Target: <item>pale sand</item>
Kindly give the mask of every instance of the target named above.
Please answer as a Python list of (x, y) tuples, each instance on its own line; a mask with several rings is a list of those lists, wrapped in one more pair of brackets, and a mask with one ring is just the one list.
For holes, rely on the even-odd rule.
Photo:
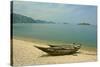
[(71, 55), (57, 56), (46, 56), (48, 55), (44, 52), (40, 50), (33, 46), (35, 45), (47, 47), (49, 46), (45, 45), (40, 45), (32, 42), (26, 41), (15, 39), (13, 39), (13, 64), (14, 66), (18, 65), (16, 66), (25, 65), (30, 65), (45, 64), (57, 64), (66, 63), (70, 63), (85, 62), (96, 61), (97, 59), (97, 57), (96, 52), (83, 50), (79, 49), (81, 50), (78, 52), (82, 52), (76, 55), (78, 56)]

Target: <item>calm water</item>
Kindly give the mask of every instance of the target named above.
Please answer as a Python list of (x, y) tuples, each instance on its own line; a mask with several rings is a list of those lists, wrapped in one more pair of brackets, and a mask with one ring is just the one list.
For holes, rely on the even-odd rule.
[(16, 36), (22, 37), (35, 38), (43, 40), (61, 42), (69, 43), (78, 42), (84, 44), (85, 46), (96, 47), (96, 38), (97, 40), (96, 35), (96, 31), (97, 33), (96, 28), (96, 26), (89, 25), (91, 26), (83, 25), (78, 25), (72, 24), (74, 25), (70, 24), (30, 24), (26, 23), (28, 24), (24, 24), (16, 23), (18, 24), (13, 24), (13, 35)]

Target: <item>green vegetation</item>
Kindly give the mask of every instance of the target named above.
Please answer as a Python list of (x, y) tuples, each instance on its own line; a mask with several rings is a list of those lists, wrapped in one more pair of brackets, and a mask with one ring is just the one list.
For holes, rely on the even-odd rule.
[(38, 20), (33, 19), (33, 18), (22, 15), (13, 13), (12, 12), (11, 16), (13, 23), (45, 23), (56, 24), (54, 22), (50, 21)]
[(14, 14), (10, 14), (12, 15), (12, 19), (13, 23), (36, 23), (35, 20), (29, 17), (23, 15), (12, 13)]

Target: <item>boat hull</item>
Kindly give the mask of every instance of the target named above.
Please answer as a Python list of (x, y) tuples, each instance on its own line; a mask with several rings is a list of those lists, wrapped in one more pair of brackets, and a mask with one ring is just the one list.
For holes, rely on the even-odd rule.
[(77, 49), (70, 49), (66, 48), (68, 49), (64, 48), (54, 47), (47, 48), (35, 46), (36, 47), (41, 50), (49, 54), (50, 55), (69, 55), (75, 53), (79, 50), (79, 48)]

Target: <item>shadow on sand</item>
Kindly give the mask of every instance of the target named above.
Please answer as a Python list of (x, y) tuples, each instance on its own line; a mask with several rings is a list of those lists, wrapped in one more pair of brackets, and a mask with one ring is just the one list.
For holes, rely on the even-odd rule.
[[(67, 56), (65, 55), (55, 55), (46, 54), (39, 56), (42, 57), (50, 57), (53, 56), (51, 57), (62, 56)], [(68, 54), (68, 55), (79, 56), (77, 55), (81, 53), (81, 52), (77, 52), (72, 54)]]

